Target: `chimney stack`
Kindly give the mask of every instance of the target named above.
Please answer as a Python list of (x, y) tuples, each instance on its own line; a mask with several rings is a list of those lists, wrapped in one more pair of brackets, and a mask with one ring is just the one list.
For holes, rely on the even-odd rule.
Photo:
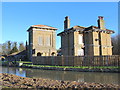
[(26, 41), (26, 51), (28, 49), (27, 40)]
[(98, 28), (104, 30), (105, 30), (105, 23), (103, 18), (105, 17), (101, 16), (98, 16), (99, 20), (98, 18)]
[(64, 26), (64, 30), (65, 30), (69, 28), (70, 28), (70, 21), (69, 16), (67, 16), (65, 17)]

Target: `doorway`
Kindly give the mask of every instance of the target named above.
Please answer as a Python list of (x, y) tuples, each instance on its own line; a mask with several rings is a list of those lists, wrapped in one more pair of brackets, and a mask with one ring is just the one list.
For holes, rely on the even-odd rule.
[(37, 55), (38, 56), (42, 56), (42, 53), (38, 52)]

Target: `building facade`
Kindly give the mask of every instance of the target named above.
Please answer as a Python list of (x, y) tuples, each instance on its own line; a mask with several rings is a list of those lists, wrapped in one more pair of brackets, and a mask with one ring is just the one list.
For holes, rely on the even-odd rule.
[(31, 61), (33, 55), (34, 56), (53, 56), (57, 55), (56, 48), (56, 30), (58, 29), (50, 26), (44, 25), (34, 25), (32, 26), (27, 30), (29, 34), (29, 39), (28, 43), (29, 41), (28, 45), (29, 43), (28, 48), (28, 56)]
[(68, 16), (65, 17), (64, 26), (64, 31), (58, 34), (58, 36), (61, 36), (61, 49), (62, 55), (66, 56), (70, 55), (68, 56), (77, 56), (90, 55), (94, 56), (101, 55), (112, 55), (112, 51), (111, 38), (111, 34), (115, 32), (112, 30), (106, 29), (104, 23), (105, 25), (104, 20), (102, 16), (99, 16), (98, 23), (98, 27), (94, 26), (86, 27), (78, 26), (70, 27), (70, 20)]

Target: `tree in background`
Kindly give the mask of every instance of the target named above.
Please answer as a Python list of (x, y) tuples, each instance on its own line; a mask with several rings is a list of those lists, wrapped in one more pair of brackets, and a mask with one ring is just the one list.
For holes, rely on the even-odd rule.
[(10, 53), (11, 54), (17, 52), (18, 52), (17, 43), (18, 42), (14, 42), (13, 45), (13, 47)]
[[(9, 40), (9, 41), (4, 42), (6, 43), (0, 44), (0, 45), (2, 49), (1, 51), (0, 49), (0, 54), (3, 55), (1, 54), (5, 55), (9, 55), (15, 52), (26, 50), (25, 49), (24, 43), (20, 42), (22, 43), (19, 43), (19, 46), (17, 46), (17, 42), (13, 42)], [(18, 49), (18, 47), (19, 47), (19, 48)]]
[(112, 41), (113, 49), (113, 55), (120, 55), (120, 33), (119, 35), (112, 37)]
[(2, 44), (0, 44), (0, 55), (2, 55)]
[(120, 33), (118, 36), (118, 55), (120, 55)]
[[(2, 53), (0, 54), (8, 55), (13, 53), (16, 52), (25, 50), (25, 47), (23, 43), (19, 43), (19, 51), (17, 47), (17, 42), (14, 42), (8, 41), (2, 44)], [(117, 35), (113, 37), (112, 38), (113, 51), (113, 55), (120, 55), (120, 34), (118, 35)], [(57, 53), (61, 54), (61, 50), (60, 49), (56, 51), (59, 52)], [(12, 47), (12, 51), (11, 49)]]
[(11, 41), (8, 41), (2, 44), (2, 54), (7, 55), (9, 55), (11, 51)]
[(2, 46), (2, 54), (7, 55), (7, 49), (6, 46), (7, 48), (7, 43), (3, 43)]
[(23, 43), (19, 43), (19, 51), (21, 51), (25, 50), (25, 47)]
[(8, 48), (7, 54), (9, 55), (11, 51), (11, 41), (7, 41), (7, 50)]

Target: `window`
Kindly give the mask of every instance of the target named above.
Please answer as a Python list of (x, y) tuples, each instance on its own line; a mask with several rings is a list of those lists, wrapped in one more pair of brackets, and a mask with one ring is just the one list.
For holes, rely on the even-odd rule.
[(46, 45), (49, 46), (50, 46), (50, 36), (47, 36), (46, 39)]
[(79, 49), (78, 52), (78, 56), (83, 56), (84, 54), (84, 50), (83, 49)]
[(41, 45), (43, 45), (43, 41), (42, 36), (39, 36), (38, 40), (38, 44)]
[(78, 35), (78, 42), (79, 44), (83, 44), (83, 36), (82, 35)]

